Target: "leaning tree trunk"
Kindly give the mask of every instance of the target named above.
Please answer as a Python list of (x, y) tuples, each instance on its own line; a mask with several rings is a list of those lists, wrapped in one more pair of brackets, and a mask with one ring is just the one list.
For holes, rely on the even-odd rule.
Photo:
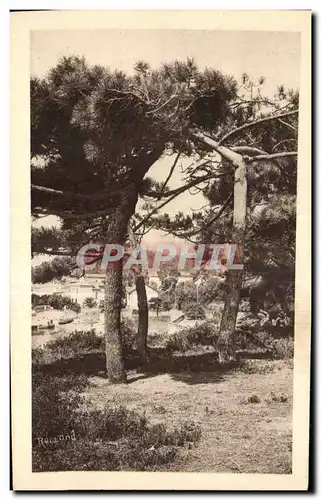
[[(104, 305), (105, 327), (106, 351), (106, 369), (109, 380), (113, 383), (122, 383), (126, 382), (126, 374), (124, 364), (123, 349), (121, 333), (122, 282), (123, 271), (122, 266), (122, 260), (116, 262), (112, 262), (107, 266), (105, 280), (105, 298)], [(113, 244), (124, 245), (128, 227), (128, 223), (134, 212), (137, 201), (137, 191), (135, 185), (130, 185), (123, 190), (122, 203), (109, 218), (108, 225), (108, 233), (109, 239), (108, 243)]]
[(137, 296), (138, 306), (138, 319), (137, 342), (137, 348), (139, 355), (141, 364), (144, 365), (147, 361), (147, 347), (148, 325), (148, 307), (146, 289), (145, 283), (144, 276), (140, 275), (135, 278), (135, 283)]
[[(135, 279), (135, 284), (137, 297), (138, 309), (138, 323), (136, 339), (137, 350), (139, 354), (141, 366), (147, 363), (147, 348), (148, 326), (148, 306), (146, 290), (145, 280), (142, 274), (142, 266), (138, 264), (137, 273)], [(135, 248), (140, 242), (141, 238), (137, 237), (131, 227), (129, 222), (128, 232), (131, 245)]]
[[(233, 336), (235, 331), (236, 323), (240, 300), (243, 276), (243, 269), (229, 269), (226, 280), (227, 290), (223, 313), (221, 318), (220, 329), (217, 345), (220, 363), (227, 363), (235, 359), (235, 353), (233, 345)], [(235, 167), (234, 198), (233, 228), (232, 233), (233, 243), (237, 245), (237, 264), (244, 264), (244, 241), (246, 226), (247, 183), (246, 172), (246, 163), (240, 154), (238, 158), (233, 162)]]

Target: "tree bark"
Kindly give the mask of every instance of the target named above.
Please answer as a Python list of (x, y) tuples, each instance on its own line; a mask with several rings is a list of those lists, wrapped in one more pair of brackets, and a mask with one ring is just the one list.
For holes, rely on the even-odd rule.
[[(238, 245), (238, 264), (244, 264), (244, 250), (243, 250), (246, 225), (247, 185), (247, 172), (246, 163), (243, 156), (200, 132), (191, 134), (192, 138), (202, 142), (210, 147), (233, 165), (235, 169), (234, 192), (234, 206), (232, 236), (234, 244)], [(233, 347), (233, 336), (235, 329), (240, 299), (243, 275), (243, 270), (229, 269), (226, 282), (227, 288), (227, 293), (223, 312), (221, 320), (220, 329), (217, 345), (219, 356), (220, 363), (227, 363), (235, 359), (235, 355)], [(228, 137), (226, 135), (221, 142)]]
[[(235, 354), (233, 344), (233, 337), (235, 330), (241, 294), (243, 275), (243, 269), (229, 269), (226, 280), (227, 290), (223, 313), (221, 318), (220, 329), (217, 345), (220, 363), (229, 363), (235, 359)], [(237, 264), (244, 264), (244, 241), (246, 226), (247, 183), (246, 172), (246, 164), (241, 155), (237, 160), (233, 162), (235, 167), (234, 198), (234, 206), (232, 235), (233, 243), (237, 245), (237, 256), (238, 254)]]
[(105, 289), (105, 306), (104, 310), (105, 316), (105, 328), (106, 350), (106, 369), (109, 380), (112, 383), (126, 383), (126, 374), (124, 364), (122, 342), (120, 324), (121, 326), (121, 312), (122, 290), (122, 264), (118, 262), (106, 270)]
[[(105, 297), (104, 310), (105, 328), (106, 350), (106, 369), (108, 377), (111, 383), (126, 383), (126, 375), (123, 356), (123, 350), (120, 324), (121, 326), (122, 286), (122, 278), (123, 272), (122, 265), (122, 261), (109, 263), (106, 270), (105, 283)], [(115, 244), (124, 245), (127, 233), (129, 221), (135, 210), (138, 196), (136, 186), (130, 184), (123, 192), (122, 203), (109, 218), (108, 227), (108, 243)]]
[[(122, 264), (106, 270), (105, 291), (105, 327), (106, 349), (106, 367), (109, 380), (113, 383), (121, 383), (126, 382), (120, 326), (121, 314), (122, 284)], [(124, 187), (121, 198), (121, 203), (109, 217), (108, 230), (109, 243), (124, 245), (129, 228), (129, 222), (134, 213), (138, 199), (138, 190), (142, 179), (149, 169), (160, 157), (164, 150), (164, 143), (160, 142), (154, 149), (143, 154), (137, 159), (132, 167), (135, 171), (136, 175), (136, 181)]]
[[(137, 296), (138, 312), (138, 323), (136, 339), (137, 350), (139, 354), (140, 360), (142, 367), (147, 361), (147, 347), (148, 325), (148, 307), (146, 289), (145, 280), (142, 274), (142, 269), (141, 265), (138, 265), (136, 270), (135, 283), (136, 292)], [(134, 248), (140, 244), (141, 239), (135, 233), (129, 223), (129, 239), (131, 244)]]
[(137, 342), (137, 348), (139, 355), (142, 366), (147, 362), (147, 347), (148, 325), (148, 307), (146, 289), (144, 278), (143, 276), (137, 276), (135, 280), (135, 284), (136, 288), (138, 304), (138, 319)]

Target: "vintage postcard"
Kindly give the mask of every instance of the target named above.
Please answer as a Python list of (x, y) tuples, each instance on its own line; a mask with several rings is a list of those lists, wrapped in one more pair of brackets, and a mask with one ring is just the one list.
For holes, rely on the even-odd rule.
[(311, 13), (307, 11), (80, 11), (16, 12), (11, 14), (11, 338), (13, 489), (20, 490), (302, 490), (308, 489), (310, 335), (311, 161)]

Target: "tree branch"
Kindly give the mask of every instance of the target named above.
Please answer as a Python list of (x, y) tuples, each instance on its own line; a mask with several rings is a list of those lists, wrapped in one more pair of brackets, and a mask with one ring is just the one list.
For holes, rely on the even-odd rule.
[(186, 185), (183, 186), (177, 189), (170, 192), (167, 192), (166, 195), (170, 194), (170, 197), (166, 200), (160, 205), (156, 207), (140, 222), (135, 226), (133, 230), (136, 232), (138, 230), (155, 214), (161, 209), (174, 199), (180, 194), (184, 192), (194, 186), (198, 184), (214, 177), (214, 176), (210, 174), (206, 176), (203, 176), (205, 177), (195, 179)]
[(72, 213), (54, 209), (50, 209), (50, 212), (46, 212), (44, 211), (40, 208), (34, 208), (36, 209), (32, 209), (33, 214), (40, 214), (41, 216), (45, 216), (54, 215), (60, 217), (64, 219), (77, 220), (82, 220), (93, 217), (97, 217), (111, 214), (116, 210), (112, 209), (98, 210), (94, 212), (91, 212), (79, 214)]
[(251, 157), (246, 157), (246, 161), (250, 163), (256, 161), (260, 161), (269, 160), (286, 157), (290, 157), (297, 156), (298, 153), (296, 151), (293, 151), (289, 152), (283, 152), (265, 155), (259, 155)]
[(169, 181), (173, 173), (176, 166), (181, 153), (181, 148), (178, 152), (174, 162), (166, 179), (162, 187), (161, 191), (163, 192)]
[[(180, 187), (164, 193), (162, 191), (156, 192), (151, 191), (149, 192), (143, 193), (142, 196), (146, 196), (151, 197), (158, 199), (166, 198), (170, 197), (174, 195), (176, 196), (190, 188), (200, 183), (215, 177), (215, 175), (213, 174), (209, 174), (204, 176), (193, 179), (192, 181), (187, 184)], [(228, 174), (218, 174), (218, 177), (220, 177)]]
[(208, 146), (234, 165), (234, 166), (238, 166), (239, 163), (242, 159), (241, 155), (237, 153), (231, 149), (220, 145), (220, 143), (200, 132), (191, 132), (191, 137), (195, 140), (199, 141)]
[(280, 119), (277, 120), (282, 124), (295, 131), (296, 133), (297, 131), (297, 129), (295, 127), (288, 123)]
[(155, 146), (155, 148), (141, 155), (135, 160), (131, 166), (131, 175), (119, 185), (117, 190), (111, 191), (104, 191), (93, 194), (88, 194), (76, 193), (68, 191), (64, 191), (34, 184), (31, 184), (31, 190), (46, 193), (54, 196), (58, 196), (84, 201), (97, 201), (101, 200), (106, 202), (109, 207), (117, 206), (116, 200), (111, 203), (110, 198), (112, 197), (121, 198), (122, 194), (121, 189), (132, 182), (137, 176), (139, 174), (143, 176), (151, 166), (154, 163), (159, 159), (164, 149), (164, 144), (161, 142)]
[(57, 250), (49, 250), (44, 248), (40, 251), (34, 251), (31, 253), (36, 254), (40, 254), (56, 256), (62, 256), (73, 257), (77, 256), (77, 253), (73, 252), (65, 252)]
[(232, 130), (226, 134), (226, 135), (221, 138), (218, 144), (220, 145), (232, 136), (246, 129), (250, 128), (259, 124), (273, 120), (278, 120), (283, 117), (290, 116), (298, 113), (298, 109), (296, 110), (286, 112), (276, 115), (271, 115), (267, 117), (261, 118), (252, 122), (248, 123), (245, 124)]
[(231, 147), (231, 149), (236, 152), (238, 152), (242, 154), (268, 154), (267, 152), (259, 148), (251, 146), (235, 146)]
[(292, 138), (288, 138), (290, 139), (285, 139), (280, 141), (276, 144), (273, 146), (272, 151), (275, 151), (280, 145), (285, 143), (288, 142), (294, 141), (295, 143), (296, 139)]
[[(43, 186), (31, 184), (31, 191), (36, 191), (41, 192), (55, 196), (60, 196), (65, 198), (74, 199), (81, 201), (106, 200), (106, 197), (113, 196), (120, 196), (119, 191), (109, 192), (102, 192), (94, 194), (88, 194), (76, 193), (68, 191), (64, 191), (50, 188)], [(121, 190), (121, 185), (120, 188)], [(116, 207), (116, 202), (115, 205)]]
[[(216, 214), (201, 228), (196, 229), (192, 231), (187, 231), (186, 236), (188, 237), (195, 236), (195, 235), (200, 233), (206, 228), (207, 228), (217, 220), (223, 213), (230, 203), (233, 197), (233, 192), (231, 192)], [(184, 238), (184, 235), (180, 237)]]

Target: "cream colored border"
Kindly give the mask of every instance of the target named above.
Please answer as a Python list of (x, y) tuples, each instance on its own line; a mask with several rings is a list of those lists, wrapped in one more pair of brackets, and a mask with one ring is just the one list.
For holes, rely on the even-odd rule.
[[(310, 11), (101, 11), (55, 11), (49, 12), (26, 12), (11, 14), (11, 222), (11, 335), (13, 466), (14, 490), (116, 489), (221, 490), (272, 490), (307, 489), (308, 453), (310, 335), (310, 295), (311, 281), (310, 258), (311, 241), (310, 226), (311, 219), (310, 192), (311, 158), (310, 148), (311, 132), (310, 76), (311, 72)], [(146, 28), (275, 31), (292, 31), (301, 32), (302, 51), (301, 62), (300, 117), (297, 238), (296, 295), (296, 331), (295, 338), (293, 475), (247, 474), (114, 472), (83, 472), (31, 473), (31, 393), (30, 288), (29, 133), (29, 35), (31, 30), (70, 29), (108, 29), (115, 28), (138, 29)]]

